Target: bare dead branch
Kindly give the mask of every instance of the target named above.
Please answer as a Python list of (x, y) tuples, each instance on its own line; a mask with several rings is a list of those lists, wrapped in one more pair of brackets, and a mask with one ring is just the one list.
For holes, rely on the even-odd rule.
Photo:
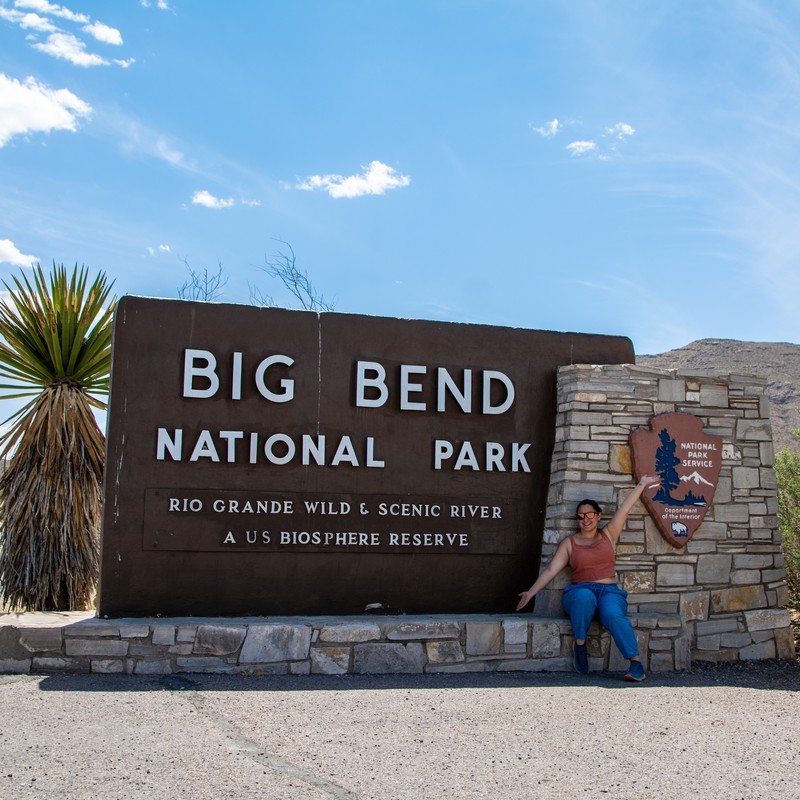
[(310, 280), (306, 271), (302, 270), (297, 266), (295, 253), (290, 244), (280, 239), (275, 239), (284, 247), (271, 257), (265, 257), (265, 265), (257, 268), (266, 273), (271, 277), (277, 278), (284, 286), (299, 302), (303, 309), (318, 311), (332, 311), (335, 307), (335, 301), (328, 301), (314, 287)]
[(210, 273), (206, 267), (202, 272), (194, 270), (185, 258), (184, 263), (189, 273), (189, 279), (177, 288), (178, 298), (186, 300), (214, 301), (223, 294), (223, 289), (229, 278), (224, 273), (222, 263), (218, 262), (217, 271)]
[(276, 304), (272, 296), (262, 292), (260, 288), (248, 282), (250, 304), (259, 307), (275, 307)]

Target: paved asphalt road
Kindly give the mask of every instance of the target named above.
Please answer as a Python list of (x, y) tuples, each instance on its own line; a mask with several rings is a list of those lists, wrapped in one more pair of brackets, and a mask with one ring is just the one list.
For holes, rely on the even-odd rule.
[(693, 798), (789, 798), (797, 796), (800, 779), (800, 662), (763, 662), (697, 670), (689, 674), (650, 675), (644, 685), (628, 684), (611, 674), (489, 674), (456, 676), (288, 677), (171, 676), (164, 678), (80, 675), (0, 676), (0, 798), (126, 798), (248, 798), (315, 800), (358, 797), (362, 800), (596, 798)]

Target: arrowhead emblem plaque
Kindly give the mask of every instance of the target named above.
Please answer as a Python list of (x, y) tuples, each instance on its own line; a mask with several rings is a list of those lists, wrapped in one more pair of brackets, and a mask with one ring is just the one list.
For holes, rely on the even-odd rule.
[(722, 437), (704, 433), (702, 419), (689, 413), (667, 413), (649, 419), (649, 428), (638, 428), (630, 434), (630, 440), (634, 472), (637, 481), (643, 475), (657, 475), (661, 485), (645, 489), (642, 500), (664, 539), (675, 548), (680, 549), (686, 545), (702, 522), (712, 503), (718, 481), (722, 459)]

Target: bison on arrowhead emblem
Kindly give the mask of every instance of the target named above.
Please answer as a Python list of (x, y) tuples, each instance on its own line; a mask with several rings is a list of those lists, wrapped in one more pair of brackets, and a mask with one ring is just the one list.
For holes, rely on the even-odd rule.
[(634, 472), (637, 479), (646, 474), (657, 474), (661, 483), (645, 490), (641, 498), (663, 537), (671, 546), (679, 549), (685, 546), (701, 523), (712, 503), (718, 480), (722, 459), (722, 437), (703, 433), (703, 424), (700, 418), (688, 413), (667, 413), (649, 419), (649, 428), (638, 428), (631, 433), (630, 440)]

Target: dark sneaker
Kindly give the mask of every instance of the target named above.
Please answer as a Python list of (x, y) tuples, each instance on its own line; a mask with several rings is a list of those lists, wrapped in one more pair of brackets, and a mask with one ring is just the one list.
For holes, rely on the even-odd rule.
[(581, 674), (588, 674), (589, 670), (587, 644), (577, 644), (573, 643), (573, 664), (575, 671)]
[(646, 677), (643, 665), (640, 661), (631, 661), (629, 669), (624, 676), (624, 680), (628, 681), (639, 682), (643, 681)]

